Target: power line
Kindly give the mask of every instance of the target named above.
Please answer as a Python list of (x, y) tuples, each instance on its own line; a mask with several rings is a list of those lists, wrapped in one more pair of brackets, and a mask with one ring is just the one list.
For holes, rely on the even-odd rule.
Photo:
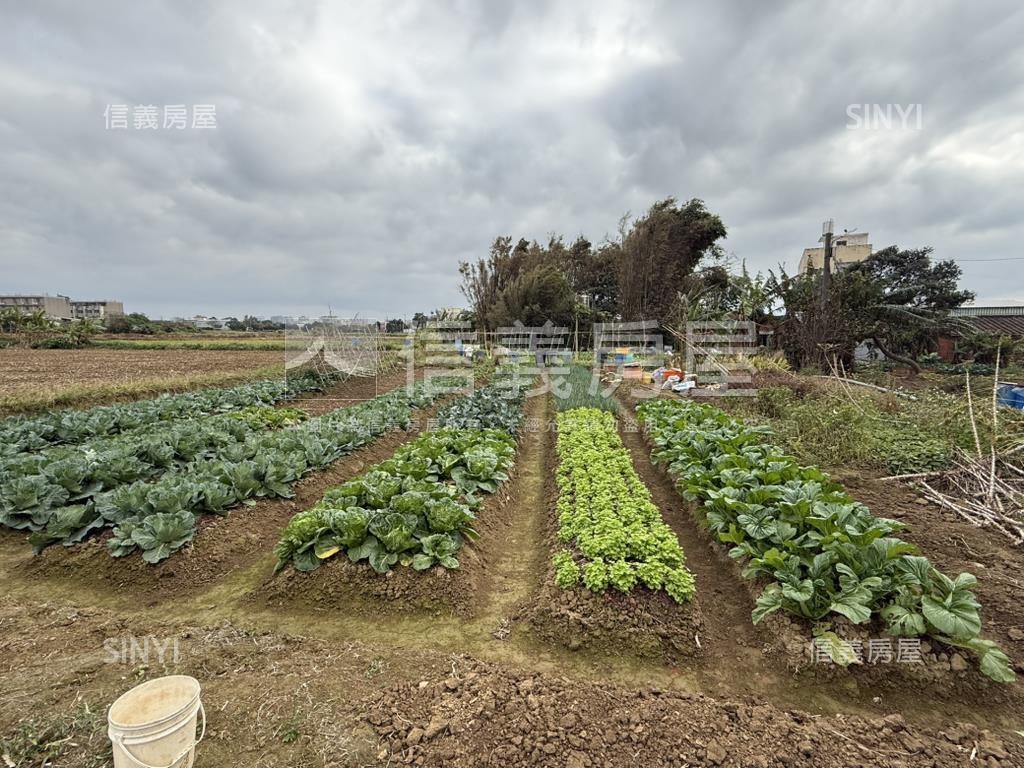
[(959, 262), (990, 262), (1013, 261), (1017, 261), (1024, 260), (1024, 257), (1007, 257), (1003, 258), (993, 258), (971, 259), (958, 259), (954, 258), (953, 260)]

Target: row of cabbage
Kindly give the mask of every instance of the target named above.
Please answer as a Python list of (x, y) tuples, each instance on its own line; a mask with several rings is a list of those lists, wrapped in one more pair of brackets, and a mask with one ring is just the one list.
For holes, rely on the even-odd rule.
[(614, 414), (594, 408), (579, 408), (558, 413), (557, 468), (559, 538), (574, 548), (561, 550), (553, 559), (556, 583), (563, 588), (572, 588), (581, 583), (592, 592), (600, 593), (611, 587), (621, 592), (628, 592), (639, 586), (667, 592), (678, 604), (689, 601), (695, 593), (695, 580), (685, 565), (684, 553), (675, 534), (664, 522), (618, 433)]
[(138, 487), (167, 473), (201, 460), (219, 458), (228, 460), (241, 458), (246, 445), (266, 431), (296, 423), (304, 419), (305, 414), (297, 409), (250, 406), (241, 410), (202, 419), (177, 421), (111, 437), (103, 437), (74, 446), (55, 446), (39, 452), (0, 459), (0, 524), (15, 529), (42, 530), (58, 508), (81, 505), (123, 486), (139, 483)]
[(299, 571), (315, 571), (325, 560), (344, 553), (351, 562), (365, 561), (380, 574), (400, 564), (421, 571), (436, 565), (453, 570), (460, 566), (456, 555), (466, 540), (476, 538), (474, 513), (486, 495), (494, 493), (507, 478), (516, 453), (515, 435), (523, 423), (524, 390), (500, 375), (494, 383), (452, 403), (439, 411), (436, 427), (396, 450), (392, 457), (351, 480), (327, 491), (316, 505), (292, 517), (275, 549), (279, 570), (290, 564)]
[(0, 457), (8, 457), (42, 450), (54, 445), (76, 445), (95, 438), (129, 432), (153, 425), (236, 410), (250, 406), (271, 405), (323, 387), (325, 380), (319, 375), (307, 373), (280, 378), (256, 381), (232, 387), (207, 389), (177, 394), (167, 394), (151, 399), (79, 410), (60, 411), (38, 416), (13, 416), (0, 421)]
[(974, 594), (975, 577), (965, 572), (953, 579), (940, 572), (910, 544), (892, 535), (905, 527), (895, 520), (877, 517), (817, 468), (803, 466), (766, 441), (770, 429), (742, 424), (710, 405), (674, 400), (657, 400), (641, 404), (637, 409), (654, 442), (653, 461), (666, 464), (686, 499), (702, 503), (707, 524), (718, 540), (731, 546), (730, 556), (745, 563), (744, 577), (766, 582), (752, 616), (755, 624), (779, 609), (816, 622), (837, 613), (857, 625), (880, 619), (888, 633), (895, 636), (930, 636), (943, 643), (972, 650), (979, 655), (982, 672), (1000, 682), (1011, 682), (1015, 677), (1005, 654), (991, 641), (981, 638), (980, 606)]
[[(253, 503), (259, 497), (291, 495), (291, 485), (309, 471), (321, 468), (393, 428), (407, 428), (415, 409), (424, 407), (465, 380), (455, 377), (424, 382), (382, 395), (369, 401), (274, 429), (250, 412), (170, 425), (162, 462), (156, 474), (133, 480), (109, 472), (118, 461), (132, 467), (145, 460), (137, 454), (83, 452), (76, 460), (84, 462), (86, 476), (55, 473), (53, 464), (39, 467), (39, 473), (2, 484), (0, 522), (10, 527), (35, 531), (29, 539), (37, 551), (51, 543), (77, 544), (92, 532), (111, 526), (115, 530), (107, 544), (112, 555), (120, 557), (140, 549), (146, 562), (160, 562), (193, 538), (198, 513), (220, 514), (240, 503)], [(35, 495), (23, 486), (28, 482), (43, 488)], [(196, 453), (193, 449), (197, 441), (207, 448)], [(170, 441), (179, 436), (189, 448)], [(151, 451), (152, 445), (146, 443), (140, 450)], [(189, 437), (189, 429), (201, 437)]]

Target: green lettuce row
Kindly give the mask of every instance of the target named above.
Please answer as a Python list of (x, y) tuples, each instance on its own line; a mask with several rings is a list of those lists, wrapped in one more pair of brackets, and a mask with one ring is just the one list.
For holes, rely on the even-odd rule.
[(694, 577), (685, 566), (684, 553), (674, 533), (663, 521), (617, 432), (615, 416), (609, 412), (593, 408), (579, 408), (558, 414), (557, 469), (559, 536), (563, 542), (575, 544), (575, 550), (562, 550), (553, 559), (556, 583), (563, 588), (573, 588), (581, 581), (587, 589), (599, 593), (611, 586), (623, 593), (642, 585), (652, 590), (664, 589), (678, 604), (689, 601), (695, 593)]
[(177, 394), (167, 394), (151, 399), (80, 410), (67, 410), (35, 417), (15, 416), (0, 421), (0, 456), (13, 456), (38, 451), (57, 444), (74, 445), (99, 436), (120, 434), (152, 425), (234, 410), (255, 405), (271, 405), (303, 393), (323, 389), (323, 379), (317, 375), (307, 374), (252, 382), (228, 388), (213, 388)]
[(475, 538), (473, 510), (480, 504), (480, 493), (491, 494), (506, 480), (516, 452), (515, 440), (503, 429), (476, 430), (443, 428), (427, 432), (397, 450), (392, 457), (356, 478), (329, 490), (315, 506), (292, 517), (274, 550), (278, 560), (277, 571), (291, 563), (298, 571), (314, 571), (324, 560), (343, 553), (353, 562), (366, 560), (375, 571), (383, 574), (398, 564), (424, 571), (436, 564), (449, 569), (459, 568), (456, 554), (465, 539)]
[(1014, 673), (1005, 654), (992, 642), (981, 638), (980, 606), (972, 591), (977, 579), (966, 572), (953, 579), (935, 569), (913, 546), (891, 535), (905, 528), (899, 521), (877, 517), (817, 468), (803, 466), (766, 440), (769, 428), (746, 426), (710, 405), (678, 400), (656, 399), (636, 408), (653, 441), (652, 461), (666, 465), (686, 499), (701, 503), (708, 527), (720, 542), (731, 544), (730, 556), (745, 563), (744, 577), (768, 581), (751, 616), (755, 624), (779, 609), (815, 622), (838, 613), (857, 625), (879, 617), (893, 636), (931, 636), (941, 642), (978, 653), (982, 672), (1001, 683), (1013, 681)]
[[(37, 551), (51, 543), (75, 544), (97, 529), (116, 525), (109, 547), (113, 556), (123, 556), (140, 548), (148, 562), (158, 562), (189, 541), (195, 533), (195, 515), (205, 512), (219, 514), (240, 503), (255, 503), (256, 498), (270, 496), (291, 496), (291, 485), (308, 472), (323, 467), (393, 428), (407, 428), (414, 410), (427, 405), (464, 380), (448, 376), (394, 391), (362, 403), (273, 432), (253, 433), (215, 457), (204, 457), (170, 470), (153, 482), (139, 481), (122, 485), (114, 490), (97, 494), (86, 502), (53, 509), (30, 539)], [(238, 428), (244, 428), (244, 419), (237, 419)]]

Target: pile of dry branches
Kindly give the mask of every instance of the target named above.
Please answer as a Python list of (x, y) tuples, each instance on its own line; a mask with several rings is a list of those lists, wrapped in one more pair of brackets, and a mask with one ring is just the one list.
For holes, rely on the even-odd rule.
[(983, 450), (976, 421), (969, 374), (967, 374), (967, 397), (975, 448), (974, 454), (958, 449), (949, 469), (938, 472), (894, 476), (888, 479), (909, 481), (917, 486), (927, 498), (946, 509), (954, 512), (975, 526), (993, 528), (1008, 537), (1017, 545), (1024, 544), (1024, 469), (1019, 462), (1023, 457), (1021, 445), (1008, 449), (1000, 445), (999, 425), (998, 384), (999, 361), (997, 352), (996, 371), (992, 402), (993, 436), (987, 451)]
[(957, 514), (977, 527), (992, 527), (1008, 537), (1017, 545), (1024, 544), (1024, 471), (1011, 463), (997, 458), (994, 465), (989, 461), (981, 461), (963, 451), (958, 451), (950, 469), (917, 479), (916, 484), (928, 499)]

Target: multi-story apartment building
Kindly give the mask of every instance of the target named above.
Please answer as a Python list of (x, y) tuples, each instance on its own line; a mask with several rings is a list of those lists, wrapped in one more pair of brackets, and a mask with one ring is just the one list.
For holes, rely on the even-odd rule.
[(0, 296), (0, 310), (14, 309), (24, 314), (30, 314), (40, 311), (45, 312), (48, 317), (58, 320), (71, 320), (74, 316), (70, 299), (66, 296), (32, 295), (14, 294), (12, 295)]
[(93, 300), (89, 301), (79, 300), (73, 300), (70, 302), (73, 316), (77, 319), (101, 320), (106, 317), (119, 316), (124, 314), (123, 302), (108, 300)]

